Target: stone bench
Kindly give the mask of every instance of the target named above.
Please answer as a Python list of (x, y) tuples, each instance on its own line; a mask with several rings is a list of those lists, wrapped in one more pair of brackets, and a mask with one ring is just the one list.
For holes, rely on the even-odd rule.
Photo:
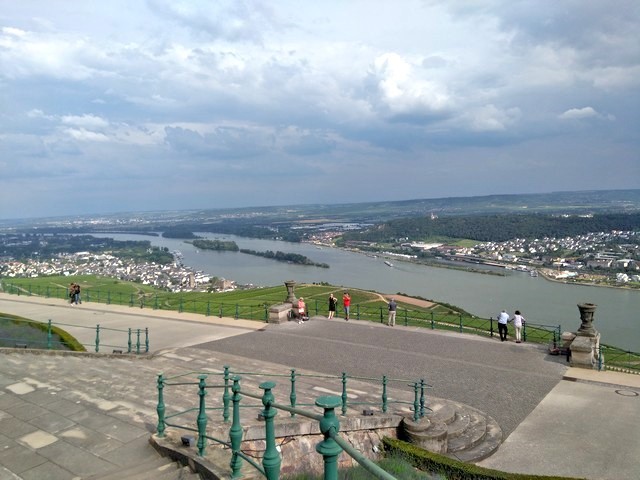
[(290, 313), (293, 307), (292, 303), (286, 302), (287, 303), (278, 304), (274, 305), (269, 308), (269, 314), (268, 323), (282, 323), (286, 322), (290, 320)]

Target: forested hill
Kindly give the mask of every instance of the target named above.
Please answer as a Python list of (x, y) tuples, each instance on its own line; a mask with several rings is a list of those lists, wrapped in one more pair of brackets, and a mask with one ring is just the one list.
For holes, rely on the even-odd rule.
[(381, 242), (395, 242), (401, 239), (418, 240), (433, 238), (462, 238), (480, 241), (504, 241), (515, 238), (534, 238), (575, 236), (592, 232), (608, 232), (614, 230), (640, 230), (640, 212), (630, 214), (598, 214), (590, 216), (546, 215), (538, 214), (518, 215), (514, 214), (506, 215), (457, 216), (437, 218), (422, 217), (406, 218), (391, 221), (374, 226), (366, 231), (347, 233), (342, 237), (344, 241), (355, 240)]

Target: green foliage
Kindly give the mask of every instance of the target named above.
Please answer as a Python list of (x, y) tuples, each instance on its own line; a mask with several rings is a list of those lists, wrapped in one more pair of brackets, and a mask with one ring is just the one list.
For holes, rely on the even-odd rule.
[[(6, 346), (11, 346), (19, 340), (19, 343), (31, 343), (38, 348), (45, 348), (47, 343), (48, 324), (31, 320), (10, 314), (0, 313), (0, 346), (7, 341), (10, 337), (17, 340), (9, 342)], [(57, 346), (63, 346), (65, 350), (76, 351), (86, 351), (85, 347), (78, 342), (73, 336), (64, 330), (56, 326), (52, 326), (52, 344), (55, 350)], [(1, 339), (6, 339), (4, 343)]]
[[(402, 457), (394, 455), (391, 455), (376, 462), (378, 466), (399, 480), (446, 480), (439, 475), (421, 471), (417, 469)], [(372, 474), (358, 464), (357, 466), (350, 468), (346, 468), (338, 470), (338, 480), (371, 480)], [(308, 473), (300, 473), (285, 477), (285, 480), (321, 480), (324, 476)]]
[(195, 247), (205, 250), (226, 251), (238, 251), (239, 248), (235, 241), (208, 240), (204, 239), (198, 239), (191, 242)]
[(400, 440), (389, 438), (383, 438), (383, 444), (385, 452), (404, 459), (419, 470), (441, 474), (448, 480), (571, 480), (567, 477), (547, 476), (508, 473), (485, 468), (470, 464), (457, 461), (445, 456), (427, 451), (409, 443)]
[(279, 251), (274, 252), (269, 250), (262, 252), (249, 249), (240, 249), (240, 252), (243, 253), (262, 257), (278, 261), (301, 265), (307, 265), (325, 268), (329, 268), (329, 265), (325, 263), (316, 263), (304, 255), (292, 253), (286, 253)]

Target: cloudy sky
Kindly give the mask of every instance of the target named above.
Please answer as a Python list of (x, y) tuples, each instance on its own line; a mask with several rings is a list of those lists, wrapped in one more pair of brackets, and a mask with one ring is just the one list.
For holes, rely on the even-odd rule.
[(640, 188), (640, 3), (636, 0), (330, 0), (316, 1), (201, 0), (0, 0), (0, 219), (86, 213), (318, 203), (333, 203), (569, 190)]

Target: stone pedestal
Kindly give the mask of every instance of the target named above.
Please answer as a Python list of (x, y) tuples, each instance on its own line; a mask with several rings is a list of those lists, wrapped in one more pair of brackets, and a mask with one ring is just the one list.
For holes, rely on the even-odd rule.
[(598, 364), (600, 334), (598, 332), (595, 337), (577, 336), (573, 341), (570, 348), (571, 352), (570, 365), (574, 367), (592, 369), (598, 368)]
[(590, 303), (577, 304), (580, 311), (581, 325), (576, 334), (576, 336), (571, 343), (570, 348), (571, 353), (570, 364), (573, 367), (593, 369), (598, 367), (600, 335), (593, 326), (594, 313), (596, 309), (597, 305)]

